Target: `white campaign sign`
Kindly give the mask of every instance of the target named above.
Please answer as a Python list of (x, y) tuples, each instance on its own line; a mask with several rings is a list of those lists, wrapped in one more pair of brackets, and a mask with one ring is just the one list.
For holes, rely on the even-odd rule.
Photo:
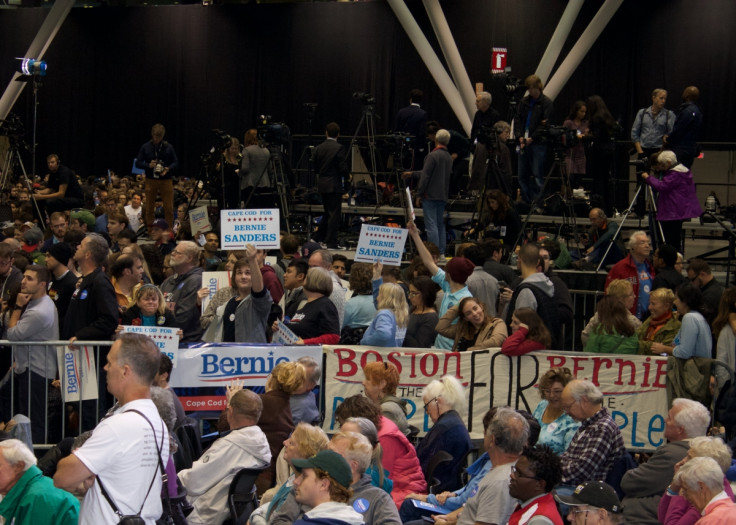
[(207, 206), (200, 206), (189, 211), (191, 230), (192, 234), (196, 236), (197, 232), (204, 233), (212, 231), (212, 227), (209, 220)]
[(204, 314), (204, 312), (209, 302), (217, 291), (222, 288), (229, 287), (230, 285), (230, 274), (226, 271), (219, 271), (215, 272), (202, 272), (202, 287), (208, 288), (209, 294), (207, 297), (203, 298), (201, 310)]
[(233, 380), (243, 380), (246, 387), (265, 386), (267, 377), (279, 362), (295, 361), (304, 356), (310, 356), (322, 364), (322, 346), (281, 346), (229, 344), (204, 344), (189, 348), (178, 350), (178, 365), (177, 372), (173, 374), (170, 383), (172, 387), (225, 387)]
[(280, 211), (277, 207), (273, 209), (254, 209), (220, 210), (221, 218), (220, 222), (221, 232), (221, 250), (244, 250), (247, 244), (251, 244), (260, 249), (271, 249), (279, 247), (280, 237)]
[(371, 263), (378, 262), (391, 265), (400, 265), (408, 233), (407, 229), (387, 227), (386, 226), (363, 224), (361, 230), (357, 249), (354, 260), (357, 262), (364, 262)]
[(619, 426), (627, 449), (653, 450), (665, 442), (664, 425), (667, 412), (666, 379), (667, 359), (658, 356), (614, 355), (568, 352), (539, 351), (516, 357), (506, 356), (497, 349), (457, 352), (435, 352), (423, 349), (397, 348), (393, 349), (364, 346), (324, 346), (326, 356), (323, 388), (325, 404), (324, 431), (335, 432), (334, 410), (345, 398), (362, 392), (363, 366), (370, 361), (390, 362), (398, 368), (401, 378), (395, 395), (407, 401), (409, 423), (419, 428), (421, 436), (428, 431), (432, 423), (423, 410), (423, 389), (432, 381), (448, 374), (458, 378), (464, 385), (468, 402), (467, 410), (462, 414), (472, 438), (482, 438), (482, 417), (491, 406), (508, 406), (533, 412), (540, 400), (538, 381), (550, 367), (566, 367), (578, 378), (590, 380), (604, 392), (604, 405)]
[(123, 326), (123, 332), (140, 333), (146, 335), (151, 338), (161, 351), (166, 354), (172, 361), (173, 367), (177, 368), (177, 359), (179, 339), (178, 328), (157, 327), (145, 326)]
[(98, 398), (98, 388), (95, 361), (94, 346), (79, 346), (72, 348), (65, 346), (57, 346), (57, 356), (63, 402), (77, 402), (81, 400), (93, 400)]

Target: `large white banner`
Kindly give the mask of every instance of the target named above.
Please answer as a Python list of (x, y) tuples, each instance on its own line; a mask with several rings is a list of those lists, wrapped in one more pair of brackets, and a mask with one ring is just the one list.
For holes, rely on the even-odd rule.
[(190, 348), (178, 350), (177, 359), (178, 363), (177, 370), (172, 375), (170, 383), (171, 387), (225, 387), (233, 380), (244, 381), (244, 386), (251, 387), (265, 386), (267, 377), (279, 362), (295, 361), (304, 356), (311, 356), (320, 363), (322, 362), (322, 346), (281, 346), (229, 344), (204, 344)]
[(334, 410), (346, 397), (362, 392), (363, 367), (367, 362), (387, 361), (397, 366), (402, 377), (396, 394), (408, 402), (410, 424), (419, 428), (421, 435), (429, 430), (431, 422), (423, 410), (422, 389), (433, 380), (448, 374), (458, 378), (466, 388), (468, 407), (463, 416), (472, 438), (482, 438), (482, 417), (491, 406), (506, 405), (533, 412), (540, 400), (538, 380), (551, 367), (568, 367), (577, 378), (593, 381), (605, 395), (604, 404), (621, 429), (626, 447), (630, 449), (652, 450), (664, 443), (664, 423), (668, 408), (666, 394), (666, 358), (634, 355), (613, 355), (542, 351), (515, 357), (506, 356), (497, 349), (462, 352), (437, 352), (420, 349), (376, 349), (365, 346), (324, 346), (326, 354), (324, 390), (325, 408), (324, 429), (329, 432), (335, 431)]
[(81, 393), (81, 400), (92, 400), (98, 398), (98, 388), (95, 361), (94, 346), (79, 346), (75, 347), (63, 346), (57, 346), (57, 356), (61, 387), (62, 398), (64, 402), (79, 402)]

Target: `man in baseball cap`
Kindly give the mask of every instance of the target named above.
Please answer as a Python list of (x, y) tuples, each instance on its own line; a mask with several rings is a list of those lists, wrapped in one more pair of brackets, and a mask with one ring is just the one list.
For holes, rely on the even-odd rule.
[(330, 450), (322, 450), (310, 458), (304, 459), (293, 459), (292, 464), (298, 473), (294, 481), (296, 499), (300, 504), (312, 507), (294, 525), (320, 524), (325, 525), (364, 525), (363, 516), (347, 504), (352, 494), (350, 487), (352, 480), (352, 472), (346, 460), (339, 454)]
[(581, 525), (585, 523), (597, 523), (603, 525), (617, 525), (624, 522), (621, 503), (614, 489), (606, 483), (599, 481), (591, 481), (579, 484), (571, 495), (554, 494), (556, 500), (570, 507), (567, 516), (568, 520), (575, 525)]

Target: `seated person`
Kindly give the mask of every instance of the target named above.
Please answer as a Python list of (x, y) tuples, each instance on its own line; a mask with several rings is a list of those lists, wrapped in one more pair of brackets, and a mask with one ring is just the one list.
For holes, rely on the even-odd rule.
[(622, 301), (615, 297), (608, 295), (602, 298), (598, 303), (596, 310), (599, 322), (592, 332), (585, 346), (584, 351), (589, 352), (611, 354), (636, 354), (638, 350), (638, 341), (635, 328), (628, 320), (630, 313)]
[(555, 453), (560, 454), (564, 453), (580, 425), (575, 421), (563, 410), (562, 401), (562, 393), (565, 387), (574, 377), (568, 368), (551, 368), (543, 375), (539, 381), (540, 396), (542, 400), (534, 411), (534, 416), (541, 425), (541, 429), (538, 443), (550, 446)]
[(231, 432), (215, 441), (207, 452), (188, 469), (182, 470), (178, 475), (180, 481), (187, 493), (187, 499), (193, 505), (194, 509), (187, 519), (189, 524), (209, 525), (222, 523), (229, 516), (229, 511), (227, 499), (229, 486), (236, 473), (243, 468), (266, 468), (272, 458), (266, 436), (257, 425), (262, 409), (262, 403), (258, 395), (249, 390), (240, 390), (230, 398), (227, 410), (227, 417)]
[(541, 318), (535, 311), (530, 308), (520, 308), (513, 311), (511, 323), (512, 335), (507, 338), (503, 343), (500, 350), (506, 355), (522, 355), (532, 351), (550, 349), (552, 342), (552, 336)]
[(675, 295), (672, 290), (665, 288), (658, 288), (650, 293), (649, 311), (651, 315), (643, 322), (637, 331), (638, 343), (638, 353), (644, 355), (651, 355), (653, 344), (661, 344), (667, 346), (673, 346), (673, 342), (681, 327), (681, 322), (673, 313)]
[[(636, 316), (630, 313), (634, 303), (635, 297), (632, 285), (630, 281), (623, 279), (616, 279), (611, 282), (606, 290), (606, 295), (610, 295), (619, 298), (624, 304), (629, 311), (628, 321), (637, 329), (643, 324)], [(583, 346), (586, 345), (591, 332), (599, 323), (598, 313), (596, 312), (586, 325), (580, 335)]]

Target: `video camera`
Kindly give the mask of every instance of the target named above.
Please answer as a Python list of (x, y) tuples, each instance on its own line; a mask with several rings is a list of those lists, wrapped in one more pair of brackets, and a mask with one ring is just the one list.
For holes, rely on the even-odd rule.
[(374, 96), (368, 93), (362, 92), (353, 92), (353, 98), (361, 101), (365, 105), (372, 105), (376, 104), (376, 100)]
[(277, 145), (288, 145), (291, 140), (290, 128), (285, 124), (280, 122), (273, 122), (271, 115), (261, 115), (257, 127), (258, 134), (265, 143)]
[(582, 137), (578, 135), (577, 129), (570, 129), (563, 126), (541, 125), (538, 131), (540, 136), (544, 138), (554, 149), (569, 149), (576, 145), (580, 142)]

